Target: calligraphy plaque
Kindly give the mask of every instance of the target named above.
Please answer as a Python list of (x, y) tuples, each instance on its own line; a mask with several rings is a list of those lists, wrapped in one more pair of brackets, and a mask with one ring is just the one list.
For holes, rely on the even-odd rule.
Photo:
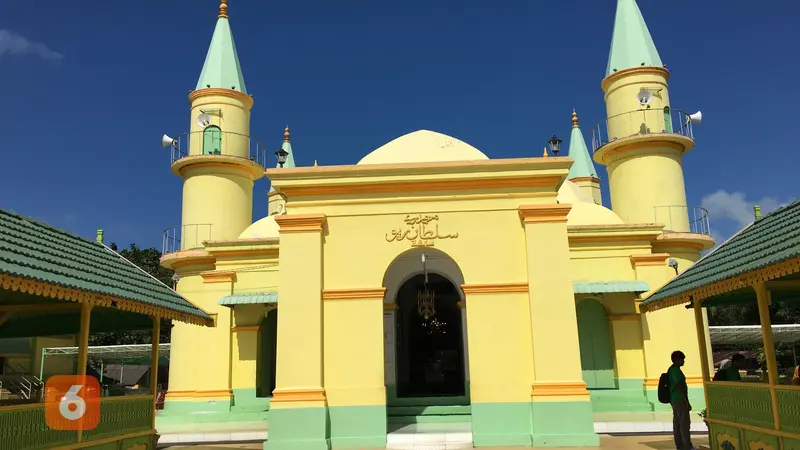
[(412, 245), (418, 247), (433, 246), (435, 240), (444, 239), (454, 239), (458, 237), (458, 233), (442, 233), (439, 228), (438, 215), (416, 214), (418, 215), (407, 215), (404, 220), (404, 225), (385, 234), (385, 238), (387, 242), (397, 242), (410, 241)]

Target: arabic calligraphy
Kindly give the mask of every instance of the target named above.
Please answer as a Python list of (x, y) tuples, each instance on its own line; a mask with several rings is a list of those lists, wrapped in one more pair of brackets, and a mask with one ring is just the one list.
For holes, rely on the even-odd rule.
[(387, 242), (400, 242), (406, 240), (411, 242), (413, 246), (432, 246), (435, 239), (454, 239), (458, 237), (458, 233), (443, 233), (439, 231), (438, 215), (407, 215), (404, 220), (404, 226), (386, 233), (385, 238)]

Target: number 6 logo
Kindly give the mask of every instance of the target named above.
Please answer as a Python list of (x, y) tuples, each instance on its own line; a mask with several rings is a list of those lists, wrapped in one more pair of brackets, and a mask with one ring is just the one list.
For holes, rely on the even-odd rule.
[(62, 417), (68, 420), (77, 420), (84, 416), (86, 411), (86, 402), (78, 394), (83, 387), (83, 385), (72, 385), (60, 400), (59, 407), (59, 411)]
[(90, 430), (96, 428), (100, 420), (100, 384), (93, 376), (67, 376), (59, 375), (48, 378), (45, 388), (45, 419), (48, 426), (55, 430)]

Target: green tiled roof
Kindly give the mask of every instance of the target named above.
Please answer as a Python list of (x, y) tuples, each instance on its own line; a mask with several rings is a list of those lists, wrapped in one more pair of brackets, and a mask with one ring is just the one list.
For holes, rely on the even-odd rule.
[(115, 252), (103, 245), (7, 210), (0, 209), (0, 274), (15, 276), (68, 288), (146, 304), (172, 312), (207, 320), (211, 319), (209, 315), (193, 305), (186, 299)]
[(765, 268), (790, 259), (800, 257), (800, 201), (796, 201), (773, 212), (756, 221), (722, 244), (647, 298), (641, 305), (650, 311), (659, 303), (681, 296), (690, 292), (739, 275)]
[(278, 292), (255, 292), (253, 293), (243, 293), (235, 294), (223, 297), (219, 302), (220, 305), (226, 306), (230, 306), (248, 304), (272, 304), (278, 302)]
[(611, 281), (589, 282), (574, 282), (573, 287), (574, 293), (579, 294), (616, 293), (637, 293), (646, 292), (650, 290), (649, 284), (645, 282), (633, 280), (634, 281)]

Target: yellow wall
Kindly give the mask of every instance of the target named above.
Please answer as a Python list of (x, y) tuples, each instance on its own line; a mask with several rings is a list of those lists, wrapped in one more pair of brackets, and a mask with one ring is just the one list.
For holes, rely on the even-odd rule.
[[(658, 136), (665, 130), (664, 108), (670, 106), (667, 82), (668, 72), (662, 69), (646, 68), (637, 68), (614, 74), (604, 81), (607, 115), (608, 137), (614, 149), (595, 153), (595, 160), (607, 166), (612, 209), (627, 223), (664, 223), (670, 231), (689, 231), (688, 215), (682, 165), (682, 153), (689, 150), (673, 143), (666, 142)], [(653, 96), (650, 105), (642, 108), (637, 99), (637, 94), (642, 88), (651, 90)], [(640, 133), (645, 135), (628, 144), (613, 144), (615, 140), (633, 136)], [(681, 124), (672, 123), (673, 129), (677, 130)], [(678, 115), (672, 114), (674, 123)]]
[(252, 222), (252, 200), (253, 180), (247, 176), (245, 172), (234, 169), (210, 166), (212, 167), (192, 168), (185, 170), (185, 179), (183, 188), (182, 217), (183, 226), (181, 248), (182, 250), (201, 247), (204, 240), (235, 240)]
[(231, 385), (232, 389), (247, 388), (255, 388), (257, 384), (257, 366), (260, 324), (267, 310), (265, 305), (238, 305), (233, 308), (234, 315), (233, 319), (234, 325), (232, 329), (231, 376)]
[[(231, 309), (217, 304), (222, 297), (231, 293), (231, 283), (205, 283), (202, 276), (196, 274), (181, 277), (178, 283), (177, 291), (211, 314), (216, 314), (216, 328), (198, 327), (175, 322), (172, 332), (169, 393), (173, 394), (173, 398), (177, 397), (176, 392), (197, 391), (225, 391), (231, 389), (230, 373), (231, 333)], [(220, 392), (220, 398), (229, 394)]]
[(191, 155), (202, 154), (202, 132), (204, 128), (199, 125), (196, 120), (197, 116), (204, 112), (211, 116), (213, 125), (218, 126), (223, 133), (222, 154), (249, 158), (250, 110), (252, 104), (235, 97), (223, 95), (198, 95), (191, 103), (191, 110), (190, 129), (191, 133), (190, 150)]

